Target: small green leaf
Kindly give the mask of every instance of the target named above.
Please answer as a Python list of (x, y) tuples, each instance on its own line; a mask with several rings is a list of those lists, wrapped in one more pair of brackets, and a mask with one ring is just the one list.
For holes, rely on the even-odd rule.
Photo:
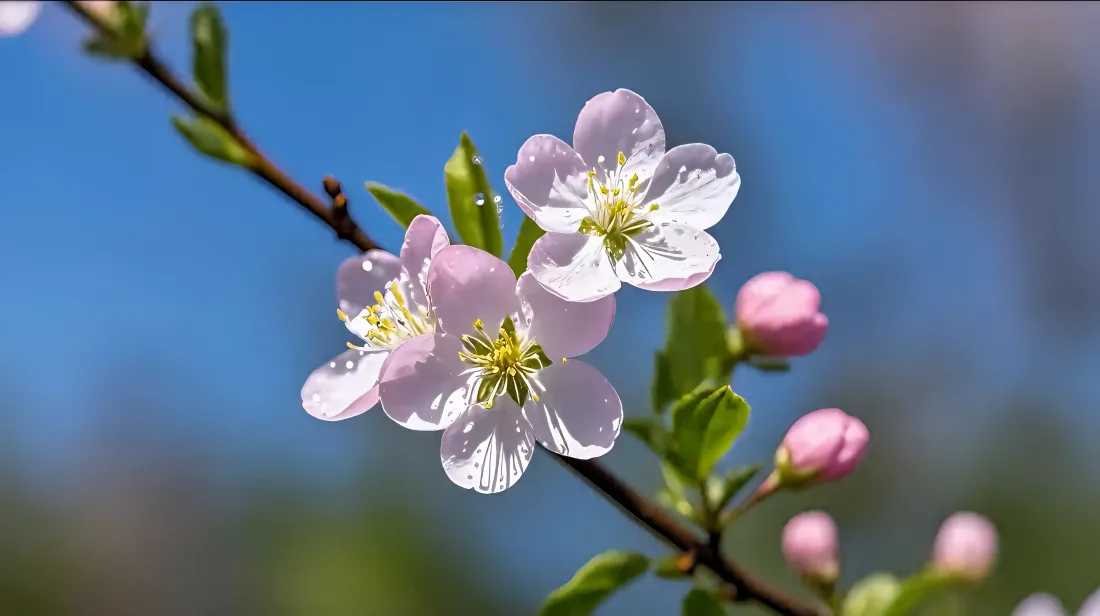
[(665, 352), (659, 351), (655, 354), (654, 363), (654, 375), (651, 385), (651, 398), (654, 411), (659, 415), (663, 413), (669, 404), (677, 399), (676, 388), (672, 380), (671, 369)]
[(726, 612), (719, 597), (712, 591), (699, 588), (695, 588), (685, 595), (682, 604), (681, 616), (726, 616)]
[(691, 573), (685, 571), (682, 562), (685, 557), (684, 555), (679, 555), (675, 556), (670, 556), (654, 560), (654, 568), (653, 573), (658, 577), (669, 580), (682, 580), (692, 577)]
[(963, 582), (956, 577), (932, 571), (926, 571), (915, 574), (903, 582), (897, 595), (883, 616), (906, 616), (911, 613), (913, 609), (936, 594), (965, 586)]
[(460, 237), (465, 244), (478, 248), (499, 257), (502, 252), (502, 237), (498, 212), (492, 189), (477, 150), (467, 134), (463, 131), (459, 145), (445, 167), (445, 175), (447, 195), (453, 222)]
[(83, 40), (83, 47), (85, 52), (94, 57), (107, 60), (128, 60), (131, 56), (130, 51), (127, 50), (122, 43), (116, 40), (99, 36), (93, 36)]
[(747, 363), (758, 370), (766, 372), (786, 372), (790, 370), (790, 366), (789, 362), (786, 358), (776, 357), (757, 356), (749, 358)]
[(128, 44), (140, 42), (140, 46), (143, 51), (147, 20), (150, 6), (148, 2), (137, 3), (125, 1), (121, 1), (114, 4), (119, 26), (117, 30)]
[(550, 594), (537, 614), (541, 616), (585, 616), (592, 613), (606, 598), (644, 573), (649, 567), (649, 560), (645, 555), (612, 550), (596, 556), (578, 570), (571, 580)]
[(198, 89), (210, 103), (220, 111), (227, 111), (229, 107), (226, 84), (226, 51), (228, 35), (218, 9), (214, 4), (204, 3), (193, 12), (191, 19), (191, 32), (193, 47), (193, 76)]
[(534, 244), (545, 232), (534, 220), (527, 216), (525, 216), (522, 222), (511, 253), (508, 262), (510, 267), (517, 277), (521, 275), (527, 268), (527, 259), (530, 251)]
[(736, 494), (750, 481), (755, 477), (762, 467), (761, 462), (738, 467), (731, 470), (723, 477), (711, 477), (706, 483), (708, 500), (712, 508), (717, 511), (725, 507)]
[(664, 353), (673, 398), (677, 398), (693, 390), (701, 384), (720, 385), (729, 383), (733, 365), (728, 344), (725, 317), (721, 305), (705, 285), (700, 285), (675, 294), (669, 304), (667, 320), (667, 335)]
[(365, 182), (366, 188), (375, 199), (403, 228), (407, 228), (415, 217), (419, 215), (431, 215), (430, 211), (405, 194), (394, 190), (384, 185), (373, 182)]
[(853, 586), (845, 598), (840, 612), (841, 616), (884, 616), (900, 592), (901, 584), (893, 575), (879, 573), (867, 576)]
[(174, 126), (199, 152), (216, 159), (246, 167), (252, 165), (254, 161), (253, 155), (234, 137), (214, 121), (208, 118), (187, 119), (175, 115), (172, 120)]
[(704, 480), (718, 460), (722, 457), (746, 426), (750, 412), (749, 405), (739, 396), (733, 393), (728, 384), (714, 389), (702, 387), (678, 401), (672, 408), (672, 437), (670, 445), (673, 460), (677, 467), (698, 485)]
[(663, 458), (667, 443), (668, 434), (666, 429), (656, 417), (627, 417), (622, 424), (622, 430), (629, 433), (642, 442), (652, 451)]

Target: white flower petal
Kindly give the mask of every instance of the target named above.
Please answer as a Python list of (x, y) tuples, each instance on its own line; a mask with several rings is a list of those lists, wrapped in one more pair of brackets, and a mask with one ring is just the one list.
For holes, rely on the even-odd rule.
[(308, 377), (301, 391), (302, 404), (306, 411), (315, 417), (329, 421), (341, 420), (356, 416), (370, 409), (378, 400), (378, 377), (382, 366), (389, 352), (366, 352), (350, 349), (318, 368)]
[(1096, 589), (1084, 602), (1079, 609), (1077, 616), (1100, 616), (1100, 589)]
[(633, 285), (652, 290), (681, 290), (701, 283), (710, 275), (720, 257), (718, 243), (704, 231), (675, 223), (661, 222), (630, 238), (624, 257), (615, 264), (615, 272), (620, 279)]
[(519, 150), (516, 163), (508, 167), (505, 173), (506, 186), (522, 210), (545, 230), (555, 232), (576, 232), (582, 219), (590, 215), (587, 204), (588, 194), (588, 179), (584, 162), (568, 144), (551, 135), (535, 135), (527, 140)]
[(589, 459), (601, 456), (611, 450), (619, 434), (623, 417), (622, 403), (615, 389), (598, 370), (579, 360), (571, 360), (564, 363), (557, 363), (538, 372), (536, 376), (541, 389), (538, 402), (529, 399), (523, 407), (525, 415), (530, 422), (536, 439), (549, 450), (562, 455), (580, 459)]
[(515, 483), (526, 469), (533, 454), (534, 442), (530, 425), (517, 405), (507, 396), (499, 396), (491, 409), (479, 404), (471, 406), (443, 433), (440, 454), (443, 467), (449, 478), (459, 486), (483, 493), (501, 492)]
[(554, 294), (568, 301), (579, 302), (589, 302), (612, 294), (622, 286), (599, 237), (582, 234), (547, 233), (535, 242), (528, 256), (528, 267), (538, 282)]
[(371, 250), (363, 254), (350, 257), (341, 263), (337, 271), (336, 289), (339, 307), (351, 317), (358, 315), (362, 309), (375, 303), (373, 295), (376, 291), (386, 293), (385, 285), (389, 282), (401, 276), (401, 263), (398, 257), (381, 250)]
[(656, 113), (643, 98), (630, 90), (620, 89), (613, 92), (604, 92), (589, 100), (578, 116), (573, 137), (574, 150), (579, 154), (589, 168), (597, 167), (597, 180), (605, 181), (605, 176), (600, 166), (600, 157), (603, 157), (602, 169), (616, 169), (618, 153), (623, 152), (627, 159), (621, 177), (628, 178), (635, 172), (643, 182), (651, 177), (665, 151), (665, 135), (662, 124)]
[(448, 235), (439, 220), (432, 216), (418, 215), (411, 222), (406, 231), (405, 238), (400, 254), (400, 261), (408, 278), (416, 283), (413, 289), (413, 298), (418, 304), (426, 306), (428, 302), (426, 294), (427, 290), (426, 286), (427, 274), (431, 259), (441, 250), (450, 245)]
[(1046, 593), (1036, 593), (1026, 598), (1016, 607), (1011, 616), (1065, 616), (1065, 611), (1060, 601), (1055, 597)]
[(482, 250), (464, 245), (456, 245), (443, 249), (433, 260), (428, 275), (428, 291), (440, 328), (444, 331), (456, 336), (474, 332), (473, 321), (480, 319), (483, 323), (485, 331), (495, 332), (505, 317), (518, 311), (519, 305), (515, 290), (516, 278), (507, 263)]
[(21, 34), (29, 28), (37, 18), (42, 8), (41, 2), (23, 1), (1, 1), (0, 6), (0, 37), (7, 36), (15, 36)]
[(422, 335), (407, 341), (392, 352), (382, 369), (379, 392), (384, 410), (389, 417), (402, 426), (414, 430), (429, 431), (443, 429), (450, 425), (469, 403), (470, 393), (469, 378), (458, 355), (462, 345), (457, 338), (440, 333)]
[(540, 344), (543, 350), (551, 359), (556, 360), (567, 357), (572, 358), (588, 352), (604, 340), (614, 319), (615, 303), (614, 295), (609, 295), (600, 299), (583, 303), (566, 301), (550, 292), (537, 281), (531, 272), (524, 272), (516, 285), (527, 327), (527, 335)]
[(722, 218), (738, 193), (740, 182), (734, 159), (728, 154), (720, 154), (711, 146), (697, 143), (677, 146), (666, 153), (660, 162), (648, 187), (646, 195), (640, 202), (647, 204), (658, 203), (659, 209), (648, 216), (652, 222), (674, 222), (700, 229), (708, 229)]

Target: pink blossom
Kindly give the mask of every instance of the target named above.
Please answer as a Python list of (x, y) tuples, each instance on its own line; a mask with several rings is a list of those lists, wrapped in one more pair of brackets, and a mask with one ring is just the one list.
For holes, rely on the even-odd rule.
[(782, 552), (789, 565), (801, 575), (827, 581), (835, 580), (839, 572), (838, 549), (838, 531), (835, 523), (829, 515), (822, 511), (812, 511), (799, 514), (790, 520), (783, 529), (782, 538)]
[(784, 481), (799, 481), (812, 480), (818, 482), (836, 481), (848, 475), (862, 460), (869, 442), (869, 433), (865, 425), (858, 419), (848, 415), (838, 408), (816, 410), (801, 417), (791, 426), (777, 452), (776, 465)]
[(998, 536), (995, 526), (986, 517), (970, 512), (960, 512), (952, 515), (942, 524), (935, 539), (933, 551), (933, 567), (940, 571), (975, 580), (983, 579), (993, 567), (998, 554)]
[(825, 336), (829, 320), (820, 310), (821, 298), (818, 289), (810, 282), (796, 278), (785, 272), (766, 272), (753, 277), (742, 286), (736, 298), (736, 312), (738, 324), (751, 349), (770, 356), (801, 356), (809, 354), (819, 346)]

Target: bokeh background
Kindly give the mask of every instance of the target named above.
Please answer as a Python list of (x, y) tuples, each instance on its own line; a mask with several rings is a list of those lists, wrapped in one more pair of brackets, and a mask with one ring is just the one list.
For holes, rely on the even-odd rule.
[[(1100, 581), (1100, 453), (1097, 449), (1100, 335), (1100, 5), (1090, 3), (764, 4), (686, 3), (227, 3), (233, 104), (248, 133), (292, 176), (317, 191), (325, 173), (342, 179), (355, 215), (384, 246), (396, 251), (403, 234), (361, 187), (369, 179), (405, 190), (446, 219), (442, 169), (463, 129), (470, 131), (504, 200), (505, 238), (513, 237), (523, 216), (503, 189), (503, 172), (527, 136), (548, 132), (568, 139), (582, 103), (601, 91), (627, 86), (645, 96), (662, 117), (670, 145), (701, 141), (735, 155), (744, 184), (727, 217), (713, 230), (725, 255), (709, 285), (730, 308), (739, 285), (758, 271), (786, 269), (819, 285), (832, 326), (823, 348), (780, 377), (740, 369), (733, 385), (754, 407), (750, 427), (723, 465), (768, 458), (792, 420), (813, 408), (840, 406), (869, 424), (873, 445), (860, 471), (840, 484), (769, 501), (735, 527), (727, 547), (738, 560), (798, 592), (778, 553), (778, 530), (797, 511), (823, 507), (841, 526), (847, 582), (873, 571), (911, 572), (922, 564), (941, 519), (961, 508), (988, 514), (1002, 532), (1003, 560), (994, 577), (968, 599), (966, 614), (1004, 616), (1027, 594), (1046, 589), (1074, 609)], [(334, 267), (353, 250), (281, 196), (241, 172), (196, 156), (169, 126), (178, 106), (127, 66), (98, 63), (78, 53), (84, 27), (59, 6), (48, 6), (30, 32), (0, 43), (0, 613), (15, 616), (347, 616), (524, 615), (598, 550), (622, 547), (662, 556), (665, 549), (545, 454), (538, 456), (519, 485), (490, 498), (452, 486), (439, 467), (436, 436), (402, 430), (377, 411), (340, 423), (317, 422), (300, 408), (299, 387), (310, 370), (340, 351), (348, 335), (334, 316)], [(610, 338), (589, 357), (619, 389), (630, 414), (646, 414), (652, 351), (662, 343), (666, 295), (626, 288)], [(601, 615), (676, 614), (686, 585), (649, 578), (610, 600)], [(154, 3), (151, 18), (161, 53), (186, 74), (190, 3)], [(605, 461), (630, 481), (652, 492), (658, 485), (657, 465), (626, 435)]]

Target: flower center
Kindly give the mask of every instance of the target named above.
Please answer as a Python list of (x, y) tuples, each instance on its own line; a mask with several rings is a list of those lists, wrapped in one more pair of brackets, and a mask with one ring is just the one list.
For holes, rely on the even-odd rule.
[(337, 315), (340, 320), (345, 322), (348, 329), (367, 342), (367, 347), (358, 347), (351, 343), (347, 343), (350, 348), (362, 350), (392, 350), (406, 340), (435, 330), (435, 318), (427, 308), (412, 301), (411, 285), (408, 280), (398, 279), (392, 280), (387, 286), (385, 295), (378, 291), (374, 293), (375, 304), (364, 308), (359, 315), (351, 319), (341, 310), (337, 309)]
[(512, 317), (504, 319), (495, 339), (485, 332), (483, 323), (479, 319), (474, 322), (475, 335), (463, 335), (461, 340), (465, 350), (459, 352), (459, 357), (463, 362), (472, 366), (478, 380), (475, 403), (482, 403), (487, 408), (491, 408), (497, 396), (506, 393), (521, 407), (529, 396), (536, 401), (540, 400), (532, 387), (532, 377), (538, 370), (550, 366), (552, 362), (545, 354), (539, 344), (532, 339), (527, 339), (518, 335)]
[(623, 178), (623, 171), (626, 161), (625, 155), (619, 151), (616, 169), (610, 170), (603, 167), (604, 157), (600, 156), (596, 162), (604, 172), (599, 180), (595, 167), (588, 172), (588, 189), (594, 203), (593, 215), (582, 219), (579, 229), (580, 233), (595, 235), (603, 238), (606, 251), (613, 261), (619, 261), (625, 254), (628, 239), (653, 225), (646, 218), (649, 213), (658, 210), (658, 204), (643, 205), (639, 193), (642, 187), (636, 172), (629, 178)]

